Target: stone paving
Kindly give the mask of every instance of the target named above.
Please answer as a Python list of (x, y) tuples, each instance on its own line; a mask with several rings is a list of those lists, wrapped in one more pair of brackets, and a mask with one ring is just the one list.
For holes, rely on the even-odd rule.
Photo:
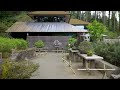
[(72, 62), (72, 66), (74, 71), (75, 71), (76, 74), (74, 74), (70, 68), (62, 61), (62, 58), (63, 54), (61, 53), (55, 53), (49, 52), (44, 56), (45, 55), (41, 55), (43, 56), (39, 55), (31, 61), (33, 61), (35, 63), (39, 63), (40, 67), (33, 73), (30, 79), (102, 79), (102, 75), (103, 76), (99, 71), (91, 71), (91, 74), (90, 74), (86, 71), (78, 71), (77, 69), (81, 67), (82, 63), (78, 62)]

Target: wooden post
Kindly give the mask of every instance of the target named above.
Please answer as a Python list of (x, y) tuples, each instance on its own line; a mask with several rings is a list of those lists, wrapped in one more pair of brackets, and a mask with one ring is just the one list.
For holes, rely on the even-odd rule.
[(90, 60), (90, 68), (95, 68), (95, 61), (94, 60)]
[(77, 45), (79, 45), (80, 41), (80, 33), (77, 33)]
[(82, 57), (83, 61), (83, 68), (86, 67), (86, 60), (83, 58)]
[(106, 79), (107, 78), (106, 73), (106, 69), (105, 71), (106, 67), (104, 63), (104, 73), (102, 79)]

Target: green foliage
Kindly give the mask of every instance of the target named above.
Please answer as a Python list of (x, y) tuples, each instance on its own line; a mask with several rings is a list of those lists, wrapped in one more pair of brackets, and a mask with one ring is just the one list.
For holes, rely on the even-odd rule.
[[(15, 48), (19, 50), (23, 50), (27, 48), (28, 46), (28, 45), (27, 41), (26, 41), (22, 39), (12, 39), (13, 41), (14, 42), (10, 44), (14, 47), (13, 48)], [(14, 45), (15, 45), (16, 46), (14, 46)]]
[(4, 24), (5, 23), (0, 22), (0, 33), (4, 32), (8, 27)]
[(28, 46), (28, 45), (27, 41), (26, 41), (22, 39), (13, 39), (0, 37), (0, 52), (4, 53), (3, 54), (3, 58), (5, 56), (6, 57), (10, 55), (8, 54), (12, 52), (11, 51), (12, 49), (23, 50), (27, 48)]
[(1, 67), (2, 69), (2, 74), (1, 78), (4, 79), (25, 79), (30, 78), (31, 74), (32, 73), (40, 66), (37, 64), (33, 64), (32, 62), (28, 61), (29, 62), (25, 61), (17, 62), (8, 60), (7, 58), (6, 61), (5, 59)]
[(34, 43), (35, 47), (39, 48), (43, 48), (45, 45), (43, 41), (42, 40), (38, 40), (38, 41)]
[(114, 39), (118, 37), (119, 35), (118, 34), (120, 33), (117, 32), (109, 31), (106, 33), (107, 37), (107, 38), (112, 39)]
[(76, 38), (69, 38), (68, 43), (69, 44), (71, 45), (69, 45), (70, 47), (71, 48), (76, 45), (74, 44), (78, 41), (77, 40)]
[(105, 61), (107, 61), (111, 63), (112, 64), (120, 66), (120, 43), (116, 42), (118, 43), (110, 43), (112, 44), (108, 43), (100, 42), (98, 43), (94, 43), (93, 45), (95, 53), (96, 54), (103, 57)]
[(17, 21), (32, 21), (32, 19), (28, 16), (26, 11), (0, 11), (0, 32), (4, 32), (10, 27)]
[(87, 52), (87, 56), (92, 56), (93, 55), (93, 51), (92, 50), (88, 50)]
[(79, 47), (78, 47), (80, 51), (80, 53), (87, 53), (88, 50), (93, 50), (92, 45), (92, 43), (87, 41), (82, 41), (84, 42), (80, 42)]
[(102, 34), (103, 34), (107, 31), (107, 27), (103, 25), (104, 24), (97, 22), (96, 20), (94, 21), (87, 26), (87, 27), (89, 30), (92, 41), (94, 41), (101, 40), (102, 36)]
[(0, 37), (8, 38), (12, 38), (10, 35), (10, 33), (0, 33)]

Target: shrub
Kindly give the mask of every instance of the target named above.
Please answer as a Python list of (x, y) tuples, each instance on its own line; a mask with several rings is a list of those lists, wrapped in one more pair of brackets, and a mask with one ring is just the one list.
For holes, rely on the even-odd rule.
[(22, 39), (14, 39), (14, 44), (16, 44), (16, 48), (19, 50), (23, 50), (27, 48), (28, 46), (28, 45), (27, 41), (26, 41)]
[(114, 39), (118, 37), (119, 36), (117, 32), (108, 31), (106, 34), (108, 36), (106, 38)]
[[(28, 45), (27, 41), (26, 41), (22, 39), (13, 39), (0, 37), (0, 52), (4, 53), (2, 54), (5, 55), (6, 58), (6, 54), (7, 56), (10, 52), (11, 54), (11, 50), (16, 48), (18, 50), (22, 50), (27, 48), (28, 46)], [(4, 56), (3, 55), (3, 57), (4, 57)]]
[(120, 66), (120, 55), (119, 57), (120, 53), (120, 43), (110, 43), (98, 42), (100, 43), (93, 44), (94, 49), (95, 53), (96, 54), (103, 57), (105, 61), (109, 61), (108, 62), (115, 65)]
[(32, 73), (40, 66), (37, 64), (33, 64), (33, 63), (29, 61), (27, 62), (28, 61), (14, 62), (7, 59), (5, 60), (4, 61), (1, 67), (2, 67), (2, 74), (1, 78), (4, 79), (25, 79), (30, 78), (31, 74)]
[(42, 40), (38, 40), (38, 41), (34, 43), (34, 46), (38, 48), (41, 48), (45, 46), (44, 42)]
[(88, 50), (92, 50), (93, 48), (92, 47), (92, 43), (87, 41), (84, 41), (80, 43), (78, 49), (79, 47), (80, 53), (87, 53)]

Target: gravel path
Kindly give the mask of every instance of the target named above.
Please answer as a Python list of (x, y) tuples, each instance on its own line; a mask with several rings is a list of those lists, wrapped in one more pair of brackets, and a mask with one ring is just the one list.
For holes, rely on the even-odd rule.
[(80, 63), (73, 63), (73, 67), (76, 73), (75, 75), (68, 66), (64, 63), (63, 64), (62, 57), (63, 55), (60, 53), (48, 53), (44, 56), (40, 56), (40, 55), (36, 57), (36, 58), (32, 60), (34, 63), (39, 63), (40, 67), (33, 73), (30, 79), (98, 79), (102, 77), (101, 73), (93, 73), (93, 75), (88, 75), (87, 72), (83, 71), (77, 71), (78, 66), (79, 68)]

